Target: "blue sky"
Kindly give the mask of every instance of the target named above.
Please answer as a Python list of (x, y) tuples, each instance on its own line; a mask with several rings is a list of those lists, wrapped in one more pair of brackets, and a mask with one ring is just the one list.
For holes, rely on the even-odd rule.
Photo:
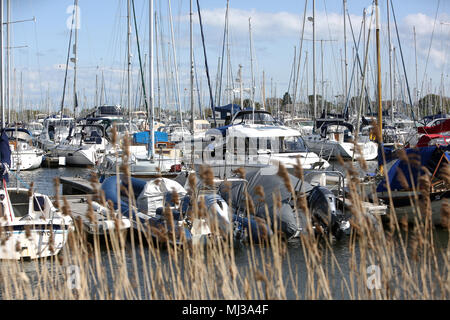
[[(230, 62), (233, 78), (236, 78), (239, 64), (243, 65), (244, 87), (250, 87), (250, 54), (248, 17), (252, 22), (253, 57), (256, 85), (256, 100), (261, 101), (261, 83), (263, 70), (265, 74), (266, 98), (275, 93), (280, 97), (288, 88), (294, 56), (294, 45), (298, 53), (305, 1), (300, 0), (230, 0)], [(36, 17), (36, 21), (13, 24), (11, 46), (29, 46), (21, 49), (12, 49), (13, 66), (16, 70), (15, 74), (16, 92), (20, 89), (20, 73), (23, 78), (24, 104), (33, 108), (46, 107), (47, 89), (52, 110), (60, 107), (69, 34), (66, 22), (72, 18), (66, 9), (74, 3), (67, 0), (12, 0), (12, 21)], [(81, 104), (90, 108), (94, 103), (97, 78), (99, 92), (103, 74), (106, 99), (108, 103), (126, 104), (126, 0), (79, 0), (81, 22), (78, 37), (78, 91)], [(448, 93), (448, 46), (450, 38), (450, 25), (440, 23), (450, 23), (450, 1), (440, 0), (436, 25), (435, 18), (438, 0), (393, 0), (409, 82), (412, 91), (416, 82), (414, 62), (413, 25), (417, 32), (418, 83), (425, 93), (439, 90), (443, 74), (444, 92)], [(324, 89), (328, 99), (343, 93), (343, 85), (341, 53), (344, 47), (342, 7), (342, 0), (316, 0), (317, 39), (332, 39), (332, 42), (324, 42)], [(189, 87), (189, 0), (172, 0), (171, 3), (181, 103), (184, 108), (187, 104), (186, 94)], [(226, 0), (200, 0), (207, 47), (208, 62), (214, 90), (219, 57), (222, 51), (223, 30)], [(163, 49), (159, 48), (161, 99), (163, 106), (173, 107), (176, 102), (175, 96), (176, 86), (169, 25), (168, 0), (154, 0), (162, 28)], [(207, 104), (207, 86), (197, 12), (195, 12), (195, 52), (198, 80), (203, 102)], [(383, 96), (388, 99), (387, 73), (389, 69), (388, 60), (386, 1), (380, 0), (381, 24)], [(303, 45), (300, 82), (302, 86), (300, 99), (304, 99), (308, 80), (308, 92), (312, 95), (312, 43), (306, 40)], [(136, 11), (143, 58), (148, 52), (148, 0), (135, 0)], [(356, 38), (360, 29), (363, 8), (371, 9), (372, 1), (348, 0), (347, 4)], [(134, 107), (138, 96), (138, 57), (133, 26), (132, 52), (133, 80), (132, 98)], [(347, 20), (347, 51), (349, 82), (353, 63), (353, 42)], [(368, 80), (373, 93), (374, 87), (375, 53), (371, 40)], [(320, 43), (316, 47), (317, 91), (321, 95), (321, 74)], [(397, 53), (397, 62), (401, 63), (396, 36), (391, 15), (391, 37)], [(71, 92), (73, 70), (69, 70), (69, 95), (66, 99), (66, 107), (72, 106)], [(307, 22), (305, 28), (305, 38), (311, 39), (311, 23)], [(307, 17), (312, 15), (312, 0), (308, 0)], [(304, 68), (306, 51), (308, 51), (308, 71)], [(402, 71), (401, 65), (397, 65), (397, 71)], [(164, 63), (160, 51), (164, 50)], [(403, 71), (397, 75), (403, 77)], [(432, 33), (433, 41), (430, 48)]]

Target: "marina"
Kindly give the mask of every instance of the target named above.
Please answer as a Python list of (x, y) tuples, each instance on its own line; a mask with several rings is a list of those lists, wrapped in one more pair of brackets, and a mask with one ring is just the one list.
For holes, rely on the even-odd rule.
[[(0, 298), (34, 300), (230, 300), (447, 300), (449, 296), (450, 248), (450, 98), (445, 95), (448, 84), (448, 23), (443, 22), (450, 7), (438, 0), (429, 5), (442, 15), (425, 15), (436, 28), (437, 41), (420, 33), (420, 42), (443, 52), (439, 63), (421, 48), (419, 67), (426, 74), (419, 89), (416, 30), (405, 31), (419, 13), (401, 7), (397, 0), (374, 0), (370, 4), (349, 3), (345, 0), (330, 4), (312, 0), (285, 4), (291, 27), (287, 28), (278, 19), (279, 33), (264, 25), (264, 16), (280, 11), (267, 2), (255, 9), (231, 0), (191, 1), (116, 0), (113, 7), (81, 0), (63, 0), (52, 10), (66, 12), (66, 31), (57, 36), (47, 30), (52, 21), (39, 22), (49, 14), (41, 8), (19, 6), (14, 0), (0, 0), (0, 105), (1, 109), (0, 164)], [(279, 63), (271, 58), (275, 46), (264, 39), (263, 34), (294, 49), (294, 56), (279, 53)], [(115, 25), (100, 28), (91, 12), (103, 10), (117, 19)], [(40, 56), (36, 43), (46, 47), (42, 65), (23, 61), (23, 51)], [(34, 27), (35, 44), (26, 49), (16, 46)], [(30, 84), (34, 68), (39, 68), (39, 78)], [(432, 75), (440, 83), (423, 87)], [(51, 33), (55, 41), (50, 45), (44, 34)], [(33, 19), (19, 21), (19, 17), (36, 14)], [(20, 71), (20, 86), (16, 81), (16, 69)], [(48, 86), (46, 100), (41, 86)]]

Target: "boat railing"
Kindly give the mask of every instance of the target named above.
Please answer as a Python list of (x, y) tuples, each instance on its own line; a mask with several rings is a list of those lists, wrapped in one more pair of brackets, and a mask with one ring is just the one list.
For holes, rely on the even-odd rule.
[[(345, 199), (345, 178), (343, 173), (339, 171), (335, 170), (309, 170), (304, 173), (303, 178), (304, 179), (299, 180), (295, 189), (296, 191), (299, 183), (300, 185), (298, 190), (301, 190), (303, 183), (306, 179), (306, 177), (307, 177), (314, 174), (337, 175), (339, 179), (338, 182), (338, 186), (337, 195), (342, 195), (343, 199)], [(345, 214), (345, 206), (343, 206), (342, 213)]]

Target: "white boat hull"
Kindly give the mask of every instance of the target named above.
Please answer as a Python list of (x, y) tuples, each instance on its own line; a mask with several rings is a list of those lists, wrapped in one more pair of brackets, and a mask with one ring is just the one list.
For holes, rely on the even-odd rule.
[(369, 141), (362, 143), (358, 143), (361, 152), (354, 152), (354, 144), (350, 142), (344, 142), (334, 141), (328, 140), (316, 135), (307, 137), (303, 139), (310, 150), (318, 154), (324, 158), (336, 158), (340, 156), (344, 158), (351, 158), (358, 159), (361, 157), (368, 161), (376, 159), (378, 155), (378, 151), (376, 143)]
[[(0, 226), (4, 235), (8, 239), (0, 248), (0, 259), (5, 260), (18, 260), (24, 258), (34, 259), (47, 257), (55, 255), (63, 248), (66, 242), (71, 226), (64, 223), (62, 219), (53, 219), (53, 223), (50, 219), (41, 223), (34, 221), (24, 224), (19, 222), (9, 224), (6, 226)], [(26, 228), (29, 228), (29, 233), (27, 237)], [(51, 236), (53, 239), (53, 243), (51, 243)], [(54, 220), (60, 220), (59, 223)]]
[(43, 157), (43, 153), (33, 152), (24, 152), (18, 151), (20, 152), (11, 152), (11, 165), (10, 170), (15, 171), (33, 170), (34, 169), (39, 168), (42, 162)]

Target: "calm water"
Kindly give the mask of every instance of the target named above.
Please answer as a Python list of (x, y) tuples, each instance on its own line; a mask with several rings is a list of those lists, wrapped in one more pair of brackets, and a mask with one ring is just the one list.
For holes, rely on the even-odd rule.
[[(26, 186), (32, 182), (36, 191), (52, 196), (55, 194), (53, 178), (58, 177), (87, 177), (90, 173), (89, 169), (79, 168), (62, 167), (58, 168), (41, 168), (31, 171), (25, 171), (20, 173), (20, 186)], [(288, 298), (293, 299), (297, 298), (295, 292), (302, 291), (302, 287), (298, 288), (292, 288), (292, 282), (288, 270), (289, 265), (294, 273), (297, 281), (301, 284), (306, 282), (305, 259), (300, 241), (295, 241), (288, 244), (288, 253), (283, 263), (286, 271), (284, 275), (287, 284)], [(338, 262), (340, 265), (344, 274), (348, 274), (350, 253), (348, 247), (348, 239), (343, 239), (333, 245), (334, 253)], [(248, 270), (250, 255), (249, 249), (243, 249), (236, 251), (236, 262), (238, 267), (244, 272)], [(438, 229), (436, 232), (436, 248), (441, 249), (446, 248), (448, 241), (448, 233)], [(336, 287), (333, 293), (333, 297), (337, 299), (348, 298), (342, 295), (340, 285), (342, 276), (336, 269), (333, 276), (336, 280)], [(24, 262), (24, 269), (32, 280), (33, 278), (35, 264), (31, 262)], [(256, 251), (258, 259), (266, 259), (270, 254), (269, 249), (262, 248), (263, 256), (262, 258), (259, 250)], [(18, 182), (13, 173), (10, 177), (9, 186), (16, 186)], [(332, 162), (330, 169), (342, 170), (342, 167), (336, 162)], [(368, 162), (369, 171), (373, 171), (377, 165), (376, 161)], [(332, 270), (330, 259), (323, 261), (326, 270)], [(104, 265), (109, 269), (106, 251), (103, 254)], [(131, 271), (133, 269), (131, 256), (129, 256), (129, 265)], [(139, 268), (142, 268), (141, 263), (138, 263)], [(359, 170), (362, 176), (365, 173)], [(164, 258), (165, 253), (161, 254)], [(139, 254), (137, 259), (140, 260)]]

